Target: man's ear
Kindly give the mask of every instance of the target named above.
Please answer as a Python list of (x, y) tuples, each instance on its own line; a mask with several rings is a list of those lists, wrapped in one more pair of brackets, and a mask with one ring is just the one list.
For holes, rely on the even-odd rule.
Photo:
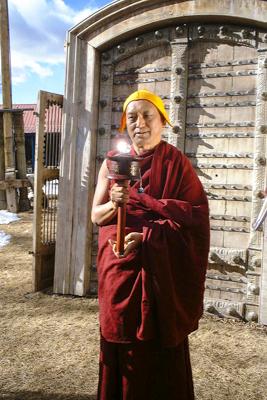
[(162, 114), (159, 115), (161, 115), (161, 120), (164, 127), (166, 124), (166, 120)]

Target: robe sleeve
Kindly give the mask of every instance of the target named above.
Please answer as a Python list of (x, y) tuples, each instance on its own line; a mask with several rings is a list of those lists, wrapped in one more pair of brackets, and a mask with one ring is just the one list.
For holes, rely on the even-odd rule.
[(192, 227), (198, 223), (198, 217), (203, 213), (208, 215), (207, 203), (203, 201), (203, 204), (193, 206), (190, 202), (181, 200), (171, 199), (155, 199), (149, 195), (145, 194), (142, 194), (142, 204), (148, 208), (154, 213), (158, 214), (161, 219), (169, 219), (177, 223), (182, 226), (188, 227)]
[(208, 202), (201, 183), (190, 162), (187, 158), (183, 157), (181, 163), (177, 169), (179, 171), (175, 171), (175, 165), (170, 164), (168, 170), (168, 174), (165, 185), (162, 189), (162, 198), (157, 199), (153, 195), (146, 193), (138, 194), (136, 190), (131, 190), (131, 199), (133, 199), (137, 202), (143, 204), (146, 208), (159, 215), (160, 218), (169, 219), (185, 227), (192, 227), (199, 223), (199, 219), (206, 218), (208, 215)]

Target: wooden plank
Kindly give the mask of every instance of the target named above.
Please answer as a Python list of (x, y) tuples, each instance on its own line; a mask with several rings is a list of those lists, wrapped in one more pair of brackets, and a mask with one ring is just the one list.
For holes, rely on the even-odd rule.
[(267, 220), (265, 220), (264, 227), (264, 234), (263, 249), (262, 268), (262, 272), (260, 290), (260, 303), (259, 322), (262, 324), (267, 325)]
[[(258, 70), (257, 85), (256, 108), (255, 131), (256, 133), (254, 141), (254, 160), (253, 183), (253, 191), (255, 194), (264, 189), (266, 176), (266, 165), (261, 165), (256, 161), (261, 157), (266, 160), (266, 134), (261, 132), (261, 127), (266, 124), (267, 108), (266, 102), (264, 99), (263, 95), (267, 90), (267, 70), (265, 66), (266, 55), (265, 52), (260, 52), (258, 58)], [(252, 223), (255, 221), (260, 211), (262, 202), (260, 198), (254, 195), (252, 204), (251, 219)], [(262, 235), (261, 233), (252, 231), (251, 234), (249, 248), (256, 248), (261, 247)]]
[(62, 104), (62, 94), (58, 94), (46, 91), (47, 100), (49, 104), (54, 104), (52, 103), (60, 105)]
[[(24, 129), (23, 113), (13, 113), (13, 120), (15, 135), (16, 148), (17, 174), (18, 179), (26, 179), (26, 163), (25, 140)], [(20, 194), (19, 199), (19, 211), (28, 211), (30, 208), (30, 202), (28, 198), (28, 192), (27, 187), (21, 186), (19, 190)]]
[[(85, 104), (78, 111), (78, 141), (77, 153), (81, 155), (76, 159), (75, 181), (74, 190), (75, 196), (73, 205), (74, 209), (73, 218), (73, 223), (71, 265), (71, 293), (78, 295), (85, 295), (89, 290), (89, 286), (91, 259), (92, 234), (91, 211), (94, 190), (94, 186), (97, 130), (97, 124), (99, 97), (99, 75), (100, 70), (99, 53), (84, 41), (83, 46), (84, 63), (81, 64), (80, 89), (79, 98), (85, 98)], [(87, 74), (87, 84), (84, 86), (82, 78), (84, 70)]]
[(47, 168), (43, 170), (43, 178), (44, 182), (45, 180), (58, 179), (59, 177), (59, 169), (53, 168), (49, 169)]
[(39, 248), (39, 252), (35, 253), (33, 253), (37, 256), (44, 256), (53, 255), (55, 252), (55, 244), (47, 245), (42, 244), (44, 243), (40, 243)]
[(35, 109), (33, 108), (12, 108), (8, 109), (10, 108), (6, 108), (4, 109), (0, 109), (0, 115), (4, 113), (12, 113), (12, 114), (16, 113), (20, 113), (24, 111), (32, 111)]
[[(0, 116), (0, 181), (3, 181), (5, 178), (5, 170), (4, 151), (4, 147), (3, 128), (3, 118), (1, 114)], [(0, 210), (3, 209), (5, 210), (7, 207), (5, 188), (6, 187), (2, 188), (0, 187)], [(5, 190), (1, 190), (1, 189), (3, 189)]]
[[(58, 163), (58, 149), (55, 140), (55, 136), (54, 127), (51, 123), (51, 118), (59, 111), (58, 107), (62, 107), (63, 101), (63, 96), (48, 92), (40, 91), (39, 95), (37, 113), (37, 132), (35, 156), (34, 197), (34, 229), (33, 252), (34, 259), (33, 266), (33, 285), (35, 291), (40, 290), (53, 285), (55, 256), (55, 238), (57, 226), (57, 181), (59, 176)], [(56, 125), (57, 140), (61, 132), (61, 126)]]
[[(0, 45), (1, 54), (2, 87), (3, 109), (8, 108), (12, 108), (11, 77), (10, 54), (9, 22), (8, 19), (8, 7), (7, 0), (0, 0), (0, 34), (1, 46)], [(13, 144), (12, 115), (9, 113), (3, 113), (3, 120), (4, 144), (5, 168), (5, 179), (12, 179), (16, 178), (15, 167), (15, 161)], [(7, 205), (8, 210), (14, 212), (18, 212), (17, 194), (16, 190), (12, 188), (8, 188), (6, 191)]]
[(67, 294), (71, 293), (70, 289), (71, 283), (70, 279), (72, 240), (73, 220), (74, 207), (73, 204), (76, 193), (74, 192), (75, 166), (77, 154), (77, 139), (78, 109), (79, 77), (80, 55), (80, 49), (81, 41), (69, 33), (67, 45), (67, 67), (66, 74), (67, 78), (65, 86), (65, 93), (63, 111), (63, 128), (61, 146), (61, 156), (59, 186), (58, 209), (58, 221), (56, 243), (54, 286), (54, 291), (57, 293)]
[[(260, 303), (259, 322), (267, 326), (267, 220), (265, 220), (264, 225), (264, 229), (262, 261), (262, 272), (260, 290)], [(262, 68), (266, 62), (267, 58), (267, 49), (261, 53), (260, 60), (261, 77), (259, 77), (259, 99), (258, 97), (259, 105), (259, 110), (258, 114), (259, 118), (259, 123), (266, 124), (267, 110), (267, 102), (262, 102), (262, 92), (267, 92), (267, 68)], [(265, 168), (264, 187), (267, 188), (267, 168)], [(267, 155), (267, 144), (266, 133), (265, 136), (265, 141), (263, 149)]]
[(38, 98), (38, 104), (37, 106), (38, 114), (36, 130), (35, 164), (34, 193), (34, 203), (33, 238), (33, 252), (35, 256), (33, 260), (33, 290), (36, 291), (41, 290), (42, 286), (42, 261), (41, 252), (42, 246), (41, 242), (42, 220), (42, 209), (43, 193), (42, 189), (43, 185), (43, 158), (44, 140), (45, 112), (47, 101), (47, 97), (45, 92), (41, 91), (40, 90)]
[[(170, 130), (168, 137), (168, 142), (179, 148), (183, 153), (185, 149), (186, 117), (187, 90), (188, 82), (188, 32), (185, 28), (183, 37), (178, 39), (174, 39), (171, 44), (172, 50), (171, 82), (170, 95), (171, 99), (170, 106), (170, 113), (171, 121), (174, 126), (174, 128)], [(175, 101), (176, 96), (180, 96), (181, 100), (179, 102)]]
[(0, 180), (0, 190), (5, 190), (8, 188), (24, 188), (31, 187), (31, 184), (28, 179), (11, 179), (6, 181), (4, 180)]

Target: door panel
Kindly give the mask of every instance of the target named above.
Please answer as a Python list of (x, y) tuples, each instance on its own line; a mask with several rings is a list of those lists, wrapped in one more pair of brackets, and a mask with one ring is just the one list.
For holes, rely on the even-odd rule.
[[(234, 43), (227, 44), (208, 40), (213, 29), (207, 26), (205, 42), (199, 35), (190, 43), (189, 52), (189, 75), (188, 90), (186, 144), (186, 152), (195, 166), (208, 195), (210, 206), (211, 230), (211, 248), (209, 269), (207, 274), (205, 298), (207, 310), (211, 311), (236, 313), (244, 317), (246, 297), (247, 279), (246, 271), (247, 267), (247, 257), (246, 252), (249, 245), (251, 218), (251, 193), (253, 174), (253, 131), (255, 116), (255, 94), (257, 67), (255, 59), (257, 55), (255, 48), (248, 48), (242, 47), (243, 51), (239, 52), (240, 46)], [(239, 257), (243, 249), (243, 257)]]
[[(211, 249), (207, 276), (205, 302), (207, 310), (224, 315), (234, 315), (240, 318), (256, 319), (258, 310), (258, 289), (260, 278), (260, 262), (262, 247), (262, 233), (254, 234), (250, 228), (260, 203), (256, 193), (262, 189), (265, 161), (264, 148), (261, 160), (255, 149), (259, 146), (255, 135), (259, 57), (257, 50), (259, 37), (254, 28), (231, 25), (202, 25), (192, 24), (176, 26), (148, 32), (106, 50), (102, 55), (99, 118), (99, 132), (97, 146), (97, 165), (98, 169), (108, 150), (115, 147), (123, 102), (128, 95), (137, 89), (144, 88), (155, 92), (162, 97), (174, 125), (174, 130), (167, 126), (164, 130), (163, 138), (171, 143), (180, 147), (190, 159), (203, 184), (209, 199), (211, 218)], [(97, 229), (94, 233), (95, 252), (92, 256), (92, 265), (96, 266)], [(97, 288), (96, 273), (90, 285), (93, 290)], [(254, 293), (250, 290), (253, 281)]]

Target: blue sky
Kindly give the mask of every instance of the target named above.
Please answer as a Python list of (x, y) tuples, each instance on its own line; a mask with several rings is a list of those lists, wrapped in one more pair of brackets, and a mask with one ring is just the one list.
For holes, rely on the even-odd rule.
[[(57, 93), (64, 93), (65, 67), (65, 58), (64, 43), (67, 30), (75, 25), (93, 12), (112, 1), (106, 0), (8, 0), (10, 28), (11, 54), (12, 78), (12, 92), (13, 104), (23, 103), (27, 104), (36, 103), (37, 100), (38, 90), (45, 90)], [(0, 96), (0, 103), (2, 103), (2, 96)]]

